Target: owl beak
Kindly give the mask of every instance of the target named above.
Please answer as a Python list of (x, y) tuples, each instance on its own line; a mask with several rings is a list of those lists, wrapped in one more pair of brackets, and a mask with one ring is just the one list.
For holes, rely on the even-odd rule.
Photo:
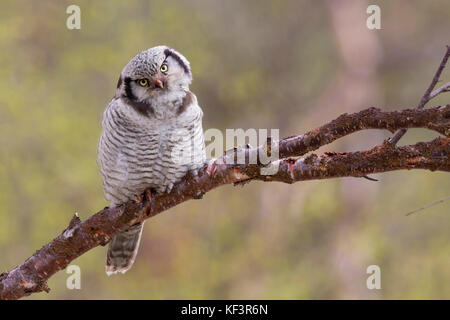
[(157, 78), (158, 79), (155, 79), (154, 83), (155, 87), (158, 87), (162, 89), (164, 88), (164, 83), (161, 79)]

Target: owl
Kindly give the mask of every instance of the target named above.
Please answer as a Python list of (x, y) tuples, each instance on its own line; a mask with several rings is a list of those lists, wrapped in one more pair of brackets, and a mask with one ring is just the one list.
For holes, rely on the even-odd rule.
[[(205, 148), (202, 124), (203, 113), (197, 102), (197, 97), (188, 90), (193, 78), (188, 60), (178, 52), (166, 46), (156, 46), (138, 54), (124, 67), (119, 78), (115, 95), (103, 113), (102, 130), (98, 147), (98, 158), (105, 196), (112, 207), (137, 198), (147, 189), (157, 194), (171, 191), (173, 185), (189, 172), (195, 175), (205, 162)], [(132, 266), (137, 254), (144, 223), (139, 223), (114, 236), (109, 245), (107, 255), (106, 274), (125, 273)]]

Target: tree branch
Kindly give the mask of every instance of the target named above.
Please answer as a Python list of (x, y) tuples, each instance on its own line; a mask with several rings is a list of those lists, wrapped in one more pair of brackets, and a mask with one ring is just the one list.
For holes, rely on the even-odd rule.
[[(361, 177), (367, 174), (409, 169), (423, 169), (433, 171), (450, 171), (450, 105), (423, 110), (383, 111), (373, 107), (354, 114), (344, 114), (321, 127), (299, 136), (290, 137), (273, 144), (279, 151), (280, 160), (273, 162), (268, 166), (278, 165), (278, 170), (274, 175), (261, 174), (261, 168), (268, 168), (259, 161), (256, 165), (248, 163), (252, 153), (259, 153), (264, 146), (251, 149), (237, 149), (230, 155), (225, 155), (221, 158), (210, 160), (197, 176), (188, 175), (174, 187), (171, 193), (152, 196), (151, 202), (144, 198), (141, 202), (131, 201), (114, 208), (105, 208), (82, 222), (76, 214), (62, 233), (35, 253), (22, 264), (10, 271), (0, 274), (0, 299), (16, 299), (41, 291), (49, 291), (46, 281), (58, 271), (63, 269), (72, 261), (87, 251), (100, 245), (105, 246), (116, 233), (190, 199), (198, 198), (205, 193), (219, 186), (232, 183), (239, 183), (255, 180), (291, 183), (299, 181), (345, 177)], [(381, 145), (365, 151), (341, 153), (326, 153), (320, 156), (313, 154), (303, 158), (292, 159), (306, 154), (349, 134), (366, 129), (386, 129), (392, 132), (402, 128), (426, 128), (444, 135), (429, 142), (421, 142), (414, 145), (398, 147), (386, 141)], [(237, 158), (240, 151), (246, 154), (246, 162), (242, 164), (227, 164), (231, 158)], [(273, 152), (273, 147), (268, 149)]]
[[(441, 93), (450, 91), (450, 82), (433, 91), (433, 90), (437, 84), (450, 56), (450, 46), (446, 45), (446, 52), (437, 70), (434, 75), (432, 80), (429, 86), (418, 104), (417, 109), (423, 109), (426, 104), (432, 99)], [(391, 144), (396, 144), (404, 135), (407, 131), (406, 127), (401, 129), (390, 139)]]

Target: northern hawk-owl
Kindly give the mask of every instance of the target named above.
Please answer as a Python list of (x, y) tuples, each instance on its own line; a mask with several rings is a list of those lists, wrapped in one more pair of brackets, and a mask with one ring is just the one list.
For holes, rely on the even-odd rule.
[[(106, 199), (114, 206), (136, 198), (148, 188), (157, 193), (169, 192), (172, 188), (188, 171), (195, 174), (205, 161), (205, 149), (202, 125), (203, 113), (197, 102), (197, 98), (189, 89), (192, 78), (189, 62), (183, 55), (166, 46), (157, 46), (142, 52), (132, 58), (122, 71), (118, 82), (115, 96), (105, 109), (102, 124), (103, 128), (98, 147), (98, 158)], [(119, 272), (124, 273), (133, 265), (138, 249), (144, 223), (135, 225), (113, 237), (109, 245), (105, 272), (109, 275)]]

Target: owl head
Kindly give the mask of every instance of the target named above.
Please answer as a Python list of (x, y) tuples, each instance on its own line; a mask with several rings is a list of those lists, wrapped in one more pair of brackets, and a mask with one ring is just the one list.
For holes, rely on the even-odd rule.
[(126, 65), (122, 71), (117, 87), (116, 97), (124, 97), (132, 102), (141, 103), (150, 103), (159, 98), (187, 91), (192, 80), (192, 75), (189, 62), (183, 55), (173, 49), (166, 46), (156, 46), (138, 54)]

